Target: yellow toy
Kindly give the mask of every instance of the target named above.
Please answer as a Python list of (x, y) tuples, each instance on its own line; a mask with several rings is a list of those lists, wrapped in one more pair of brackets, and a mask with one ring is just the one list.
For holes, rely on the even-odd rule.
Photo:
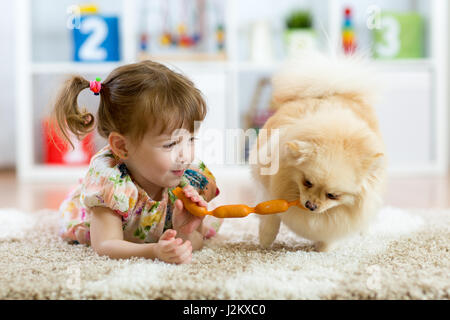
[(185, 208), (192, 214), (199, 217), (202, 217), (206, 215), (211, 215), (218, 218), (239, 218), (244, 217), (251, 213), (262, 214), (262, 215), (279, 213), (287, 211), (290, 206), (297, 206), (301, 207), (301, 204), (299, 200), (289, 201), (282, 199), (272, 200), (263, 202), (254, 207), (250, 207), (246, 205), (224, 205), (218, 207), (212, 211), (209, 211), (204, 207), (199, 206), (188, 198), (180, 187), (171, 190), (175, 196), (183, 202)]

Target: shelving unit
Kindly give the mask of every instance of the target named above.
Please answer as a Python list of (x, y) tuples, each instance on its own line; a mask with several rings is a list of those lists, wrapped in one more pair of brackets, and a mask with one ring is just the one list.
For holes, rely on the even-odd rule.
[[(393, 79), (385, 103), (377, 107), (383, 134), (387, 143), (389, 154), (394, 161), (391, 166), (390, 174), (447, 174), (447, 116), (448, 60), (447, 35), (448, 5), (446, 0), (408, 0), (386, 1), (371, 1), (381, 6), (388, 5), (405, 9), (416, 9), (425, 15), (427, 23), (427, 58), (407, 60), (373, 61), (388, 83)], [(280, 18), (291, 8), (299, 7), (308, 8), (313, 12), (315, 25), (323, 51), (334, 51), (336, 46), (326, 44), (339, 44), (343, 8), (347, 3), (361, 11), (370, 1), (314, 0), (289, 0), (275, 5), (274, 1), (239, 0), (226, 0), (225, 10), (226, 50), (223, 59), (211, 59), (207, 61), (171, 59), (159, 56), (152, 57), (184, 73), (193, 80), (206, 97), (210, 111), (202, 127), (204, 130), (215, 129), (239, 128), (256, 80), (261, 75), (271, 75), (280, 65), (284, 56), (278, 48), (272, 61), (257, 63), (250, 61), (246, 52), (249, 26), (253, 22), (263, 19), (273, 22), (274, 34), (281, 32)], [(75, 63), (59, 56), (42, 59), (34, 53), (39, 45), (39, 32), (45, 25), (45, 17), (36, 17), (36, 3), (31, 0), (16, 0), (15, 4), (17, 72), (16, 86), (17, 152), (17, 172), (20, 179), (25, 181), (65, 181), (74, 182), (85, 174), (86, 167), (73, 168), (43, 165), (39, 160), (39, 131), (35, 124), (45, 106), (38, 105), (33, 93), (42, 91), (43, 82), (53, 77), (62, 77), (72, 72), (94, 77), (107, 74), (117, 66), (138, 61), (138, 25), (141, 0), (98, 1), (101, 8), (106, 7), (121, 15), (121, 45), (122, 61), (115, 63)], [(246, 172), (247, 167), (243, 165), (210, 164), (210, 167), (220, 170), (226, 175), (227, 170)], [(62, 1), (62, 7), (73, 4), (73, 1)], [(47, 0), (38, 2), (41, 6), (50, 5)], [(405, 127), (406, 132), (399, 132), (400, 125)], [(256, 6), (262, 10), (250, 10)], [(61, 39), (62, 46), (68, 45)], [(230, 151), (224, 147), (223, 153)], [(97, 106), (94, 99), (92, 107)], [(37, 29), (32, 23), (38, 23)]]

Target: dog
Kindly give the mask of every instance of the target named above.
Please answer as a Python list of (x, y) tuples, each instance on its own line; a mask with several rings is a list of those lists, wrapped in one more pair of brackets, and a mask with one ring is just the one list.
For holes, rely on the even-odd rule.
[[(387, 162), (385, 148), (374, 107), (378, 96), (379, 83), (375, 72), (361, 57), (330, 57), (314, 53), (289, 62), (272, 79), (272, 108), (276, 111), (266, 122), (250, 152), (250, 159), (257, 159), (262, 153), (267, 152), (269, 143), (276, 145), (278, 154), (270, 159), (279, 159), (278, 170), (270, 174), (262, 174), (265, 166), (260, 162), (250, 163), (253, 178), (263, 186), (264, 198), (273, 199), (300, 200), (300, 206), (292, 206), (285, 212), (260, 217), (259, 232), (259, 243), (265, 248), (270, 247), (278, 234), (281, 221), (296, 234), (314, 242), (315, 250), (321, 252), (329, 251), (340, 240), (352, 234), (365, 231), (382, 204), (386, 175)], [(274, 129), (278, 129), (275, 140)]]

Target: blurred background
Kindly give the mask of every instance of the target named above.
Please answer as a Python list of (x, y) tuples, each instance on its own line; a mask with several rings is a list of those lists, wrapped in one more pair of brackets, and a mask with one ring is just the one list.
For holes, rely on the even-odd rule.
[[(202, 128), (207, 138), (208, 129), (214, 129), (259, 128), (270, 115), (270, 78), (284, 60), (312, 49), (328, 53), (361, 53), (372, 59), (387, 86), (382, 99), (376, 106), (390, 161), (387, 204), (420, 207), (436, 206), (447, 207), (449, 203), (448, 173), (449, 121), (448, 111), (449, 38), (448, 27), (449, 5), (447, 0), (244, 0), (110, 0), (106, 1), (46, 0), (5, 0), (0, 2), (3, 17), (0, 21), (0, 113), (2, 121), (0, 139), (0, 207), (13, 206), (27, 209), (56, 208), (69, 189), (85, 174), (90, 157), (106, 143), (95, 132), (77, 144), (74, 152), (60, 144), (60, 152), (49, 139), (53, 129), (48, 117), (58, 87), (68, 74), (79, 73), (88, 79), (103, 78), (118, 65), (149, 59), (163, 63), (191, 78), (206, 97), (209, 111)], [(221, 175), (246, 169), (248, 141), (224, 142), (216, 145), (227, 156), (239, 142), (238, 162), (225, 165), (210, 165)], [(98, 99), (88, 89), (79, 96), (79, 104), (96, 113)], [(214, 162), (207, 154), (204, 158), (206, 163)]]

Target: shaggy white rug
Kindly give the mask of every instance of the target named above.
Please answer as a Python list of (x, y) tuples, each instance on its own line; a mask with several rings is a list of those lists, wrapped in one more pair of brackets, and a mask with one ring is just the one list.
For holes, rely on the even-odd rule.
[(26, 213), (11, 209), (0, 210), (0, 299), (450, 299), (450, 257), (449, 253), (450, 231), (450, 211), (424, 210), (418, 211), (383, 208), (367, 235), (353, 237), (343, 241), (337, 249), (328, 253), (319, 253), (312, 251), (312, 244), (296, 236), (283, 226), (272, 249), (264, 250), (259, 247), (257, 239), (258, 218), (254, 215), (241, 219), (227, 219), (216, 237), (207, 241), (203, 250), (194, 253), (192, 263), (188, 265), (170, 265), (162, 262), (142, 259), (116, 260), (98, 256), (91, 248), (80, 245), (68, 245), (57, 237), (58, 224), (56, 212), (48, 211)]

